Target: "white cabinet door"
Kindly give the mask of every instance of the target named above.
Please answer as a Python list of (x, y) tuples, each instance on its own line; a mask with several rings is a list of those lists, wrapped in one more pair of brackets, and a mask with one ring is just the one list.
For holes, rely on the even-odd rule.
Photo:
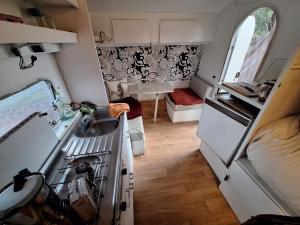
[(131, 143), (130, 139), (128, 123), (127, 119), (127, 115), (124, 115), (126, 119), (125, 118), (123, 133), (122, 147), (123, 145), (122, 152), (122, 156), (123, 160), (126, 165), (126, 167), (129, 173), (131, 173), (133, 177), (133, 156)]
[(228, 173), (228, 170), (224, 163), (221, 160), (216, 154), (216, 153), (209, 148), (204, 141), (202, 141), (200, 146), (200, 150), (203, 155), (206, 159), (208, 163), (209, 163), (214, 172), (221, 182), (223, 180)]
[(195, 20), (161, 20), (160, 23), (160, 43), (187, 43), (200, 42), (198, 25)]
[(123, 225), (132, 225), (134, 224), (133, 191), (133, 158), (131, 144), (128, 129), (127, 115), (126, 114), (124, 115), (125, 119), (123, 131), (122, 150), (122, 168), (126, 168), (127, 170), (127, 174), (123, 175), (122, 180), (122, 201), (127, 203), (126, 204), (126, 210), (122, 212), (121, 213), (120, 220), (120, 224)]
[(115, 43), (124, 44), (135, 44), (150, 43), (151, 41), (151, 35), (149, 21), (147, 20), (112, 20), (113, 31), (114, 39)]
[(229, 182), (240, 201), (244, 204), (247, 209), (250, 216), (255, 216), (261, 214), (270, 214), (283, 215), (285, 214), (280, 208), (256, 183), (245, 171), (237, 162), (233, 162), (229, 169), (229, 176), (228, 181), (223, 182)]
[(197, 134), (201, 139), (203, 141), (220, 157), (225, 164), (228, 164), (234, 153), (244, 134), (246, 130), (246, 126), (238, 122), (222, 112), (205, 103), (202, 114), (199, 124)]
[(229, 179), (228, 181), (222, 181), (219, 187), (220, 190), (230, 206), (241, 223), (245, 222), (246, 221), (251, 218), (250, 213), (250, 211), (245, 203), (242, 198), (238, 196), (233, 186)]

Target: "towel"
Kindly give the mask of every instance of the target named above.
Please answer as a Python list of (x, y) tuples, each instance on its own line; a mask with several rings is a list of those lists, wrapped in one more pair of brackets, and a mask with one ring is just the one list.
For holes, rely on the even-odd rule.
[(121, 114), (125, 112), (129, 112), (130, 110), (130, 108), (128, 104), (124, 103), (110, 103), (109, 106), (109, 112), (111, 116), (115, 118), (119, 118)]

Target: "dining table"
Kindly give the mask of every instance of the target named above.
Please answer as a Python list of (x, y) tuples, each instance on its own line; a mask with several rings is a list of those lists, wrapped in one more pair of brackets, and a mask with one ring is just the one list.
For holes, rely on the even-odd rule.
[(173, 92), (174, 91), (174, 87), (168, 82), (155, 81), (153, 82), (141, 83), (128, 85), (128, 92), (130, 95), (133, 94), (146, 95), (155, 94), (155, 101), (154, 116), (153, 120), (155, 124), (157, 120), (158, 104), (160, 94), (164, 94)]

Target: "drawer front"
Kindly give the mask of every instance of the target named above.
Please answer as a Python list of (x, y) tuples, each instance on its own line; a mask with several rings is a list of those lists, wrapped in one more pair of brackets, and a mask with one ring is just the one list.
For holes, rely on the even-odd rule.
[(222, 159), (225, 164), (228, 164), (234, 153), (244, 134), (246, 130), (246, 127), (240, 123), (223, 113), (219, 111), (207, 104), (205, 104), (201, 118), (199, 124), (197, 134), (201, 139), (203, 141)]
[(216, 175), (219, 179), (221, 181), (224, 179), (228, 172), (228, 170), (224, 163), (221, 160), (205, 143), (206, 142), (202, 141), (200, 146), (200, 150), (201, 152), (208, 162)]
[(249, 210), (247, 206), (243, 201), (237, 194), (233, 187), (231, 182), (229, 181), (222, 181), (219, 187), (220, 190), (230, 206), (241, 223), (245, 222), (246, 221), (251, 218), (250, 213), (249, 215)]
[(280, 208), (253, 180), (235, 161), (229, 168), (229, 174), (230, 176), (227, 182), (229, 182), (237, 195), (245, 204), (249, 210), (250, 216), (255, 216), (261, 214), (267, 214), (286, 215)]
[(131, 181), (129, 174), (123, 176), (122, 191), (122, 201), (124, 205), (125, 203), (125, 209), (124, 207), (122, 212), (121, 210), (120, 220), (120, 224), (123, 225), (133, 225), (134, 223), (134, 214), (133, 195), (133, 184)]

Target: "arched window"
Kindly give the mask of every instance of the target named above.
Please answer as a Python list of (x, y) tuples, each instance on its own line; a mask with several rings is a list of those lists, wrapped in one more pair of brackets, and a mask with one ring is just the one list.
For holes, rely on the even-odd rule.
[(233, 36), (230, 47), (223, 70), (221, 78), (221, 82), (245, 82), (250, 83), (254, 81), (266, 53), (271, 42), (276, 29), (277, 22), (275, 12), (270, 8), (266, 7), (262, 7), (255, 10), (246, 17), (241, 23), (236, 30)]

